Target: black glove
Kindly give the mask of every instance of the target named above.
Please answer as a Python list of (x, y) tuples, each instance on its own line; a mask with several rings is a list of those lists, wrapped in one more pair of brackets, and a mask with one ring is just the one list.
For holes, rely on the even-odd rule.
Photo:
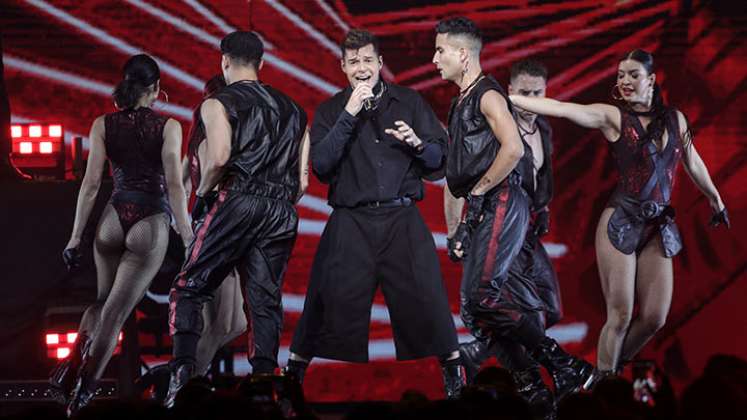
[(719, 225), (723, 223), (728, 228), (730, 228), (730, 222), (727, 210), (728, 209), (724, 208), (717, 213), (713, 214), (710, 220), (710, 225), (714, 227)]
[[(449, 258), (455, 261), (462, 260), (467, 254), (471, 241), (471, 236), (481, 221), (482, 217), (484, 202), (484, 195), (479, 196), (470, 194), (467, 198), (468, 206), (464, 221), (460, 223), (454, 235), (447, 240)], [(462, 251), (462, 257), (456, 255), (455, 251), (457, 250), (456, 245), (457, 242), (461, 243), (461, 248), (458, 249)]]
[[(470, 242), (470, 234), (468, 226), (464, 223), (460, 223), (456, 232), (451, 238), (447, 238), (448, 257), (454, 262), (458, 262), (466, 256), (467, 247), (468, 249)], [(456, 254), (457, 250), (462, 250), (462, 255), (460, 256)], [(461, 247), (457, 248), (456, 246), (457, 242), (461, 243)]]
[(466, 199), (468, 204), (467, 211), (464, 222), (471, 229), (470, 234), (477, 226), (481, 221), (483, 213), (484, 201), (485, 199), (484, 195), (474, 195), (470, 194)]
[(543, 211), (538, 212), (535, 218), (534, 223), (534, 236), (539, 237), (546, 235), (549, 231), (550, 224), (549, 211), (545, 210), (541, 210)]
[(196, 194), (196, 199), (191, 212), (192, 221), (195, 223), (204, 217), (209, 211), (213, 204), (217, 201), (218, 195), (218, 191), (212, 191), (202, 196)]
[(69, 272), (72, 272), (80, 267), (81, 258), (81, 254), (78, 248), (68, 248), (63, 251), (62, 256), (64, 262)]

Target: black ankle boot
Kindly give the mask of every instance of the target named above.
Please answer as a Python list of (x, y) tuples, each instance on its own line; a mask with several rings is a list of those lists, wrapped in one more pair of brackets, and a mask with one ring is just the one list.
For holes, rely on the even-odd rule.
[(183, 363), (178, 365), (172, 370), (170, 378), (168, 391), (163, 405), (168, 408), (173, 408), (178, 393), (195, 375), (195, 365), (192, 363)]
[(81, 366), (83, 356), (88, 350), (91, 340), (87, 335), (79, 334), (74, 346), (69, 357), (65, 359), (56, 366), (51, 373), (48, 381), (50, 388), (50, 397), (58, 403), (62, 405), (67, 405), (71, 394), (76, 383), (76, 376)]
[(533, 367), (522, 371), (514, 372), (513, 376), (518, 388), (519, 393), (529, 404), (534, 417), (545, 420), (555, 420), (555, 403), (553, 395), (545, 384), (537, 367)]
[(465, 377), (462, 365), (449, 365), (445, 366), (441, 366), (445, 393), (447, 399), (455, 399), (460, 398), (461, 392), (465, 385)]
[(88, 362), (88, 353), (86, 352), (83, 356), (81, 364), (74, 387), (73, 388), (67, 408), (67, 417), (74, 417), (81, 409), (89, 404), (96, 394), (98, 386), (98, 381), (93, 377), (93, 373)]
[(309, 363), (301, 361), (293, 360), (289, 360), (287, 366), (281, 370), (283, 376), (286, 376), (299, 383), (299, 384), (303, 384), (307, 367), (308, 367)]
[(489, 340), (474, 340), (469, 343), (459, 343), (459, 352), (465, 372), (466, 378), (466, 382), (469, 386), (473, 384), (483, 362), (488, 358), (490, 351)]
[(555, 396), (558, 401), (569, 394), (580, 390), (592, 374), (593, 367), (590, 363), (567, 354), (556, 341), (546, 336), (537, 348), (532, 351), (531, 356), (549, 371), (552, 377), (555, 389)]

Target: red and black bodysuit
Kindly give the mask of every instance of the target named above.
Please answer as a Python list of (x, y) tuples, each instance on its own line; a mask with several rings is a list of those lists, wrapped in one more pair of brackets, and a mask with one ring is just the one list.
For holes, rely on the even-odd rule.
[(105, 133), (104, 142), (107, 156), (111, 164), (114, 187), (110, 201), (117, 214), (125, 235), (134, 224), (147, 217), (161, 212), (171, 214), (166, 194), (164, 169), (161, 157), (163, 142), (163, 132), (167, 118), (159, 115), (149, 108), (139, 108), (120, 111), (105, 115)]
[(668, 109), (665, 114), (666, 140), (662, 148), (649, 138), (638, 117), (630, 111), (621, 108), (621, 134), (619, 140), (610, 144), (611, 150), (620, 174), (618, 185), (607, 206), (615, 209), (607, 225), (608, 238), (614, 247), (625, 254), (638, 253), (659, 232), (665, 256), (671, 258), (681, 250), (682, 244), (678, 229), (674, 222), (674, 210), (670, 205), (671, 193), (674, 187), (677, 165), (682, 158), (684, 143), (680, 133), (676, 109)]

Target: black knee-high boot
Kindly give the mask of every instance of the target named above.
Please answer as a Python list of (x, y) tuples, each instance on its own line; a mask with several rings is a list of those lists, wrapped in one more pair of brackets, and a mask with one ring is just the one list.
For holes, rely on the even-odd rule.
[(441, 357), (440, 361), (444, 385), (445, 394), (447, 399), (456, 399), (460, 397), (465, 384), (465, 380), (464, 367), (463, 368), (461, 357), (459, 357), (449, 360)]
[(466, 382), (468, 385), (472, 385), (482, 365), (492, 353), (490, 342), (489, 340), (474, 340), (469, 343), (459, 343), (459, 351), (461, 360), (464, 367), (466, 378)]
[(564, 351), (556, 341), (546, 336), (538, 346), (531, 350), (530, 356), (538, 362), (548, 370), (552, 377), (555, 388), (556, 399), (559, 400), (571, 393), (578, 391), (584, 385), (591, 375), (593, 370), (593, 366), (587, 362), (570, 355)]
[(555, 419), (555, 402), (552, 394), (545, 384), (538, 367), (531, 367), (522, 371), (517, 371), (513, 372), (514, 379), (517, 384), (519, 394), (528, 402), (535, 417), (545, 420), (551, 420)]
[(195, 376), (196, 368), (194, 363), (182, 363), (175, 366), (172, 370), (166, 397), (164, 401), (164, 407), (171, 408), (174, 406), (176, 398), (180, 390)]
[(60, 362), (53, 370), (48, 381), (50, 388), (50, 396), (57, 402), (62, 405), (67, 405), (72, 391), (76, 381), (76, 376), (80, 368), (83, 357), (87, 351), (91, 341), (90, 337), (82, 333), (78, 335), (69, 357)]
[(98, 382), (94, 377), (93, 367), (90, 364), (89, 349), (83, 355), (79, 371), (71, 394), (70, 401), (67, 407), (67, 413), (68, 417), (74, 416), (84, 407), (88, 405), (95, 396), (98, 386)]

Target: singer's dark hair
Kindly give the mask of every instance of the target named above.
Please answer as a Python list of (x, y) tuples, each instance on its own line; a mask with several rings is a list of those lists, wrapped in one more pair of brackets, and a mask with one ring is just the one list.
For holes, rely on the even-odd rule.
[(340, 45), (341, 56), (345, 58), (345, 50), (351, 50), (356, 51), (368, 45), (372, 45), (376, 56), (380, 55), (379, 50), (379, 42), (376, 36), (370, 32), (362, 29), (351, 29), (346, 35)]

